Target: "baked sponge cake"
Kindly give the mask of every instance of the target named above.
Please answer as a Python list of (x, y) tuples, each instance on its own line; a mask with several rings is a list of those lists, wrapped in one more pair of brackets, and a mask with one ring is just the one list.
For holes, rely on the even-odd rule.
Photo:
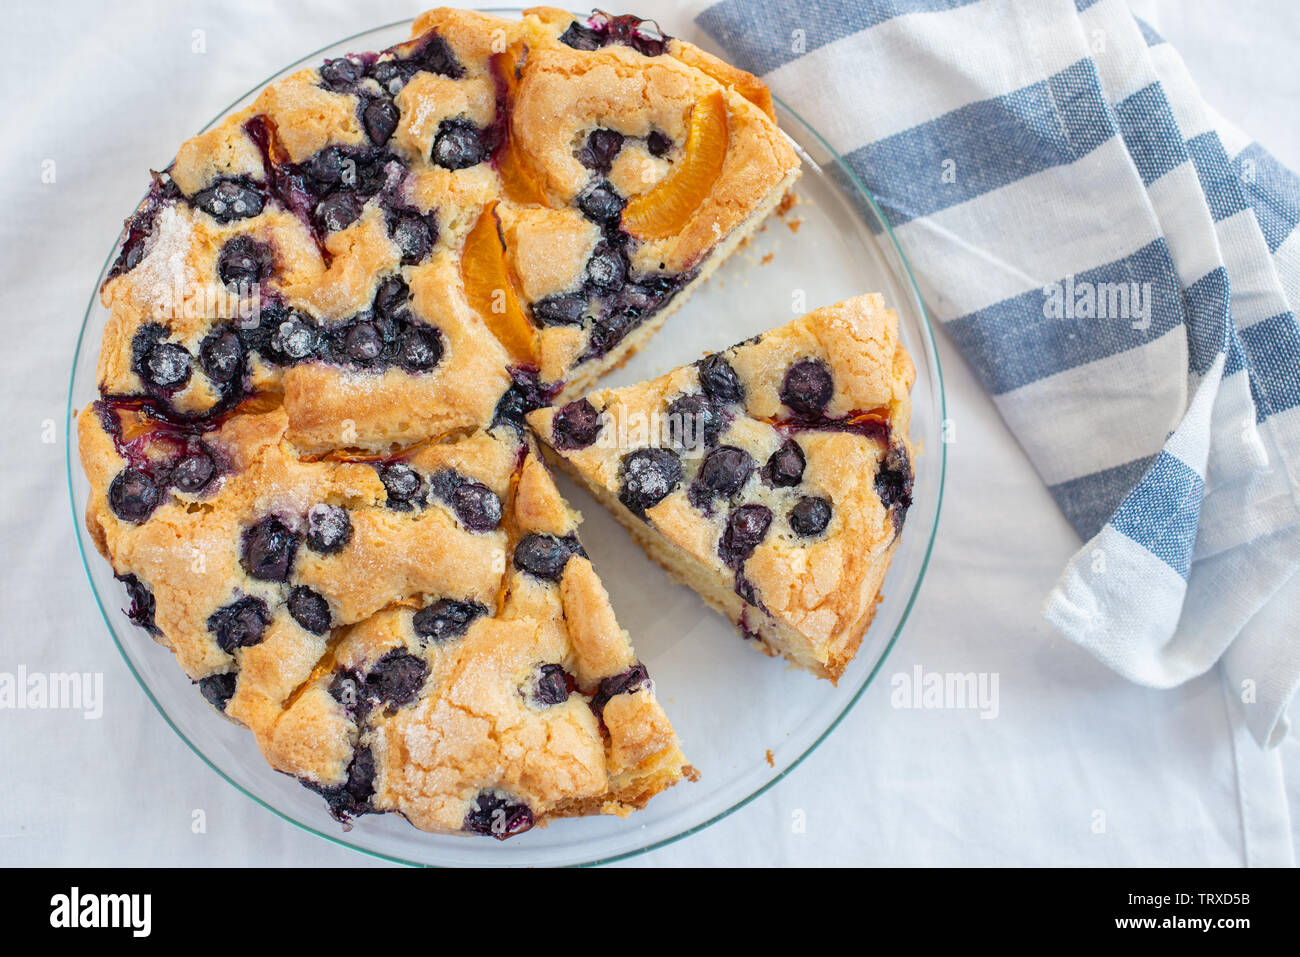
[(340, 821), (365, 813), (394, 811), (426, 830), (476, 832), (504, 838), (557, 816), (593, 813), (626, 814), (689, 772), (644, 666), (638, 660), (576, 535), (577, 515), (566, 506), (526, 434), (508, 424), (366, 461), (347, 454), (305, 455), (288, 440), (289, 418), (282, 404), (252, 401), (203, 424), (177, 423), (138, 403), (101, 399), (79, 415), (80, 455), (94, 488), (85, 514), (92, 537), (128, 590), (131, 619), (169, 649), (212, 706), (251, 730), (268, 763), (321, 793)]
[(417, 17), (412, 39), (386, 51), (341, 57), (282, 78), (264, 89), (254, 103), (184, 144), (128, 224), (126, 240), (101, 294), (110, 313), (97, 372), (104, 395), (150, 398), (178, 416), (209, 416), (267, 390), (282, 393), (290, 442), (316, 453), (343, 446), (377, 451), (441, 433), (490, 426), (501, 405), (529, 405), (580, 392), (639, 347), (785, 196), (800, 171), (797, 154), (772, 117), (770, 95), (757, 79), (634, 18), (597, 14), (585, 20), (542, 7), (514, 20), (462, 10), (436, 9)]
[(270, 764), (322, 793), (339, 819), (394, 810), (423, 829), (511, 835), (557, 815), (628, 812), (690, 772), (653, 690), (575, 533), (577, 516), (563, 503), (522, 424), (525, 412), (582, 389), (633, 353), (785, 196), (800, 171), (797, 155), (774, 121), (770, 95), (758, 80), (636, 18), (538, 8), (515, 19), (441, 8), (417, 17), (411, 39), (386, 51), (343, 56), (274, 81), (250, 105), (185, 143), (132, 217), (100, 298), (109, 312), (98, 361), (99, 398), (78, 416), (80, 453), (91, 487), (86, 516), (91, 535), (130, 595), (129, 616), (168, 648), (216, 709), (250, 729)]
[(908, 440), (914, 365), (899, 339), (897, 317), (875, 294), (816, 310), (788, 324), (652, 380), (624, 388), (600, 389), (562, 406), (535, 410), (526, 418), (559, 463), (613, 512), (653, 558), (727, 617), (762, 650), (835, 682), (853, 657), (870, 622), (911, 501), (913, 449)]

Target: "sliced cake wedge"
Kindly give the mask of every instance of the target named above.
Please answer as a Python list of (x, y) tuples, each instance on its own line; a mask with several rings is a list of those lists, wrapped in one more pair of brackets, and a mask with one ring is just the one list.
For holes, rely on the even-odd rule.
[(509, 424), (371, 459), (345, 454), (303, 456), (286, 438), (290, 420), (281, 405), (244, 404), (219, 421), (198, 424), (170, 419), (139, 403), (101, 400), (79, 416), (80, 451), (95, 488), (85, 514), (94, 541), (125, 586), (131, 619), (171, 651), (212, 707), (252, 732), (268, 764), (320, 793), (341, 822), (367, 813), (398, 812), (422, 830), (475, 832), (503, 839), (554, 817), (598, 813), (627, 814), (688, 773), (675, 734), (576, 534), (578, 515), (564, 504), (529, 436)]
[(873, 617), (911, 500), (913, 449), (908, 439), (914, 366), (899, 338), (897, 317), (878, 295), (867, 295), (817, 310), (788, 324), (652, 380), (624, 388), (596, 390), (565, 405), (532, 411), (527, 420), (564, 468), (610, 508), (652, 557), (726, 616), (767, 653), (782, 656), (821, 677), (836, 681), (854, 656)]

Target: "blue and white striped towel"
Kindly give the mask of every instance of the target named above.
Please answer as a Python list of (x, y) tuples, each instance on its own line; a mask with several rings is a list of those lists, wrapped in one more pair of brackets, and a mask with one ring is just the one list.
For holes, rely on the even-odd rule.
[(1221, 663), (1257, 740), (1269, 747), (1286, 735), (1285, 707), (1300, 683), (1300, 324), (1300, 180), (1205, 105), (1176, 52), (1117, 0), (723, 0), (700, 13), (696, 22), (734, 61), (756, 73), (828, 138), (872, 192), (910, 258), (928, 308), (976, 371), (1084, 543), (1047, 600), (1045, 614), (1056, 627), (1129, 679), (1162, 688), (1179, 684)]

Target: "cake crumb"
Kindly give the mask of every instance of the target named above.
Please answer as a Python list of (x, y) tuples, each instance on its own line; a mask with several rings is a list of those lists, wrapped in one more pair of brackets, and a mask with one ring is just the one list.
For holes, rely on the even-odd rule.
[(760, 259), (759, 264), (764, 265), (770, 264), (774, 259), (774, 253), (768, 252)]
[(786, 224), (792, 232), (797, 234), (798, 230), (802, 223), (802, 220), (798, 219), (786, 220)]
[(765, 753), (766, 760), (770, 767), (774, 767), (774, 757), (773, 753), (771, 749), (767, 749)]

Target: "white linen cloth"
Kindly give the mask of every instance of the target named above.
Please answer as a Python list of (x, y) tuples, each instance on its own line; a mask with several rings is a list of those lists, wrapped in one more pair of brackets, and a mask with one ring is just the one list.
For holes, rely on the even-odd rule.
[[(88, 721), (75, 711), (0, 711), (0, 863), (365, 866), (376, 862), (295, 829), (235, 791), (192, 754), (155, 712), (116, 653), (79, 566), (65, 487), (62, 430), (68, 371), (82, 312), (112, 237), (142, 191), (144, 169), (165, 163), (179, 142), (278, 66), (367, 26), (411, 16), (418, 7), (399, 2), (283, 4), (240, 2), (180, 5), (153, 0), (110, 8), (86, 2), (27, 3), (11, 12), (0, 70), (6, 92), (6, 151), (0, 158), (0, 279), (4, 425), (0, 432), (0, 672), (76, 670), (104, 675), (104, 715)], [(880, 679), (817, 752), (766, 794), (708, 830), (629, 862), (640, 866), (738, 864), (1293, 864), (1286, 773), (1295, 799), (1299, 755), (1290, 740), (1269, 753), (1255, 747), (1216, 671), (1164, 693), (1125, 682), (1045, 626), (1038, 605), (1079, 541), (960, 355), (940, 337), (950, 412), (957, 422), (938, 546), (920, 600)], [(1000, 677), (1000, 714), (892, 708), (890, 679), (919, 665), (928, 670), (996, 672)], [(1230, 16), (1225, 0), (1209, 34), (1216, 42), (1253, 42), (1258, 33), (1300, 38), (1300, 15), (1281, 3), (1264, 24)], [(691, 39), (696, 4), (637, 2), (636, 11)], [(1300, 90), (1287, 64), (1275, 64), (1260, 88)], [(1277, 114), (1275, 130), (1253, 123), (1255, 134), (1277, 146), (1292, 117)], [(41, 183), (42, 162), (56, 161), (56, 183)], [(204, 30), (206, 53), (192, 53), (195, 30)], [(206, 830), (194, 832), (194, 811), (204, 810)], [(55, 442), (43, 442), (49, 419), (56, 424)]]

